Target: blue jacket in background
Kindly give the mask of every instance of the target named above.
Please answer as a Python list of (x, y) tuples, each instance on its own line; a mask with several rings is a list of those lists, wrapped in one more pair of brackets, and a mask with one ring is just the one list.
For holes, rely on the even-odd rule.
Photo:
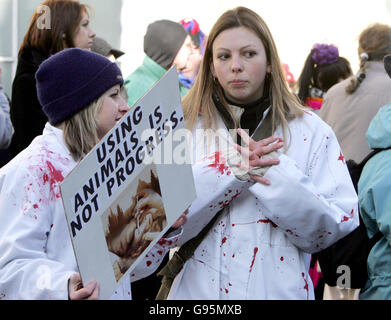
[[(379, 231), (383, 232), (384, 237), (378, 241), (372, 249), (368, 258), (368, 269), (369, 279), (365, 287), (361, 290), (360, 299), (391, 300), (391, 150), (386, 150), (377, 154), (367, 162), (363, 170), (358, 186), (359, 202), (362, 218), (368, 230), (368, 234), (370, 238)], [(391, 103), (382, 107), (372, 121), (366, 135), (369, 146), (374, 149), (391, 147)]]

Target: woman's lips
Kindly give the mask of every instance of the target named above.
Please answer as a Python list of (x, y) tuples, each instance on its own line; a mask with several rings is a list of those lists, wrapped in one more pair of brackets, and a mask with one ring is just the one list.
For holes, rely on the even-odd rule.
[(234, 81), (230, 81), (229, 84), (233, 86), (242, 86), (248, 83), (246, 82), (248, 81), (242, 80), (232, 80)]

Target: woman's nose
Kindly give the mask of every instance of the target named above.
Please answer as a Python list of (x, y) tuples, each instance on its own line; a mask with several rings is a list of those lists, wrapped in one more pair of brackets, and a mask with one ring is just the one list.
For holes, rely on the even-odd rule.
[(232, 64), (231, 66), (232, 72), (237, 73), (237, 72), (241, 72), (243, 69), (243, 67), (241, 62), (240, 57), (236, 56), (233, 56), (231, 62), (232, 60)]
[(127, 103), (121, 95), (120, 100), (119, 107), (119, 111), (124, 114), (128, 112), (130, 109), (130, 108)]
[(90, 33), (89, 34), (91, 38), (95, 38), (96, 34), (92, 28), (90, 28)]

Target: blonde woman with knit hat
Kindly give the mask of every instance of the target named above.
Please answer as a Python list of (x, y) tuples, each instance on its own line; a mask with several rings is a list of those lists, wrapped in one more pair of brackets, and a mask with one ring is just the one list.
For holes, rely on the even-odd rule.
[[(68, 230), (59, 185), (67, 175), (99, 141), (122, 117), (130, 109), (119, 93), (124, 81), (121, 72), (117, 65), (101, 55), (85, 50), (73, 48), (64, 50), (52, 56), (41, 64), (36, 75), (38, 98), (49, 121), (46, 125), (43, 134), (34, 139), (31, 144), (4, 167), (0, 171), (0, 292), (3, 299), (76, 299), (99, 299), (99, 284), (94, 281), (82, 285)], [(154, 258), (149, 265), (141, 263), (129, 277), (113, 294), (112, 299), (131, 299), (130, 283), (151, 273), (158, 267), (161, 260)], [(166, 253), (170, 248), (166, 243), (153, 246), (152, 253), (155, 257), (160, 257), (156, 252)], [(174, 224), (177, 229), (186, 219), (182, 219)], [(174, 243), (178, 236), (169, 239)]]

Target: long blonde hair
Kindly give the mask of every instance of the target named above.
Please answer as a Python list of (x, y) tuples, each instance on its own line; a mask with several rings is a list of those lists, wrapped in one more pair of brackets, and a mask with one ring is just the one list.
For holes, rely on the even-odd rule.
[(285, 129), (289, 128), (287, 123), (290, 118), (301, 116), (304, 112), (298, 100), (289, 90), (275, 44), (271, 34), (266, 24), (260, 16), (248, 8), (242, 7), (237, 8), (227, 11), (218, 19), (208, 36), (208, 40), (206, 45), (204, 58), (198, 75), (193, 87), (183, 99), (183, 108), (186, 121), (186, 125), (189, 130), (193, 130), (200, 112), (202, 113), (203, 122), (204, 128), (216, 128), (217, 124), (217, 111), (212, 97), (213, 93), (216, 93), (228, 112), (232, 115), (230, 109), (224, 96), (222, 87), (214, 78), (209, 66), (213, 61), (213, 44), (218, 35), (225, 30), (238, 27), (245, 27), (254, 32), (261, 40), (265, 48), (267, 58), (267, 62), (271, 67), (271, 82), (270, 89), (272, 96), (272, 127), (274, 132), (280, 124), (285, 135)]
[(98, 131), (98, 114), (103, 104), (105, 96), (103, 95), (91, 104), (74, 115), (71, 118), (64, 121), (63, 134), (64, 140), (71, 154), (75, 161), (79, 161), (99, 142)]

